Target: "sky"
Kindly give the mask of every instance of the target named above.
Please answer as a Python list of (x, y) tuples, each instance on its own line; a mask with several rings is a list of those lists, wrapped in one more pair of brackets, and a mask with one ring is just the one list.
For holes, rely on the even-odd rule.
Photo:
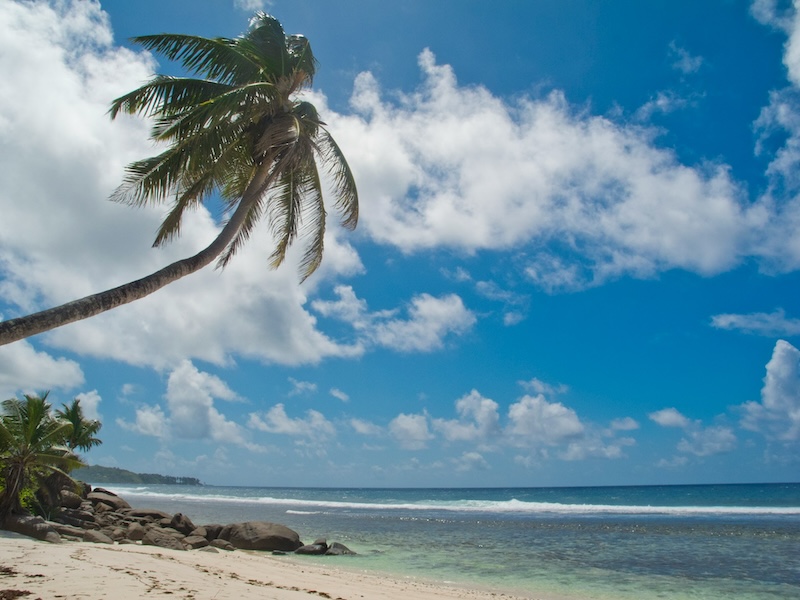
[(7, 0), (0, 7), (0, 316), (10, 319), (133, 280), (198, 251), (215, 237), (223, 217), (215, 203), (188, 214), (179, 239), (160, 249), (150, 247), (166, 207), (133, 208), (108, 201), (128, 163), (155, 154), (146, 120), (130, 117), (109, 120), (110, 102), (158, 73), (181, 74), (180, 67), (130, 44), (130, 36), (164, 32), (236, 37), (260, 8), (279, 18), (287, 32), (307, 35), (320, 65), (309, 96), (347, 157), (359, 187), (360, 221), (354, 233), (340, 228), (331, 212), (322, 267), (301, 285), (296, 251), (277, 271), (268, 267), (273, 241), (264, 223), (224, 271), (209, 267), (144, 299), (76, 324), (0, 347), (0, 398), (47, 391), (55, 407), (79, 397), (87, 415), (102, 420), (101, 445), (83, 456), (88, 463), (199, 479), (213, 485), (414, 487), (571, 486), (800, 481), (800, 3), (765, 0), (614, 0), (451, 0), (394, 2), (302, 0)]

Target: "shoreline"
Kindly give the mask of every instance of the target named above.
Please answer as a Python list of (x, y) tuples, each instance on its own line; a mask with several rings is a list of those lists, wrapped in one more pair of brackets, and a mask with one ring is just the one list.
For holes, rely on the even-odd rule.
[(48, 600), (53, 598), (138, 600), (143, 597), (166, 597), (189, 600), (298, 600), (319, 597), (335, 600), (381, 599), (428, 600), (440, 599), (501, 600), (549, 600), (543, 596), (515, 595), (508, 593), (413, 579), (404, 579), (342, 568), (334, 563), (320, 564), (246, 551), (212, 552), (198, 550), (181, 552), (134, 544), (110, 545), (79, 542), (47, 543), (2, 530), (0, 537), (0, 592), (11, 590), (30, 593), (23, 598)]

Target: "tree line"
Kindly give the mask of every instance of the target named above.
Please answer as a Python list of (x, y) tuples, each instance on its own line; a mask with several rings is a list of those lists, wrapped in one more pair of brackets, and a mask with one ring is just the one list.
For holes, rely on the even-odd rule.
[(198, 478), (183, 476), (173, 476), (145, 473), (136, 473), (125, 469), (95, 465), (83, 467), (73, 473), (82, 480), (93, 483), (150, 484), (189, 485), (203, 485)]

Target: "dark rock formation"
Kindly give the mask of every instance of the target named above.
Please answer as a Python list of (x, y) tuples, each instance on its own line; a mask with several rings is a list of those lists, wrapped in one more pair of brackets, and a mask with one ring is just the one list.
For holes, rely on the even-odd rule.
[(106, 490), (102, 490), (101, 488), (98, 488), (87, 495), (87, 499), (94, 505), (96, 510), (98, 509), (98, 504), (103, 504), (109, 506), (114, 510), (127, 509), (131, 508), (127, 501)]
[(175, 537), (164, 532), (156, 528), (151, 528), (145, 535), (141, 541), (143, 545), (150, 545), (168, 549), (181, 550), (187, 550), (183, 542)]
[(41, 517), (26, 515), (12, 515), (7, 516), (5, 523), (5, 527), (7, 530), (40, 540), (55, 543), (62, 542), (61, 537), (55, 529)]
[[(173, 515), (154, 509), (133, 509), (126, 501), (110, 491), (100, 488), (92, 489), (87, 485), (75, 489), (70, 482), (70, 487), (62, 489), (59, 495), (61, 504), (53, 509), (51, 523), (40, 517), (13, 515), (6, 520), (6, 529), (39, 539), (54, 542), (65, 540), (110, 544), (138, 543), (176, 550), (202, 549), (208, 551), (244, 549), (272, 551), (279, 554), (290, 552), (313, 555), (333, 555), (356, 554), (338, 542), (329, 545), (325, 538), (318, 538), (311, 544), (304, 546), (296, 532), (280, 524), (258, 521), (229, 524), (208, 524), (197, 527), (186, 515), (179, 513)], [(81, 491), (83, 495), (75, 493), (73, 489)]]
[(325, 554), (329, 556), (350, 555), (356, 555), (357, 553), (353, 551), (346, 546), (337, 542), (335, 542), (329, 546)]
[(312, 544), (310, 545), (305, 545), (295, 550), (295, 554), (312, 555), (324, 555), (328, 549), (327, 545), (317, 544)]
[(170, 521), (170, 527), (180, 532), (184, 535), (190, 535), (196, 528), (196, 527), (189, 518), (181, 513), (176, 513)]
[(87, 542), (95, 543), (114, 544), (114, 540), (108, 535), (100, 531), (94, 530), (86, 530), (83, 535), (83, 540)]
[(297, 533), (285, 526), (269, 522), (255, 521), (238, 523), (225, 526), (219, 534), (219, 538), (229, 541), (235, 548), (249, 550), (276, 550), (293, 551), (303, 545)]

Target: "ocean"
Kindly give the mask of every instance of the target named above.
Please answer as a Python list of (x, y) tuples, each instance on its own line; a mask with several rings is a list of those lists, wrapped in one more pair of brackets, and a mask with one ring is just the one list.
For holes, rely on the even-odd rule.
[(398, 577), (437, 581), (545, 599), (619, 600), (690, 599), (715, 600), (797, 600), (800, 596), (800, 483), (777, 484), (558, 488), (424, 489), (278, 488), (102, 484), (136, 506), (186, 514), (197, 524), (261, 520), (281, 523), (297, 531), (306, 544), (320, 537), (343, 543), (359, 554), (353, 557), (291, 557), (356, 570), (388, 573)]

